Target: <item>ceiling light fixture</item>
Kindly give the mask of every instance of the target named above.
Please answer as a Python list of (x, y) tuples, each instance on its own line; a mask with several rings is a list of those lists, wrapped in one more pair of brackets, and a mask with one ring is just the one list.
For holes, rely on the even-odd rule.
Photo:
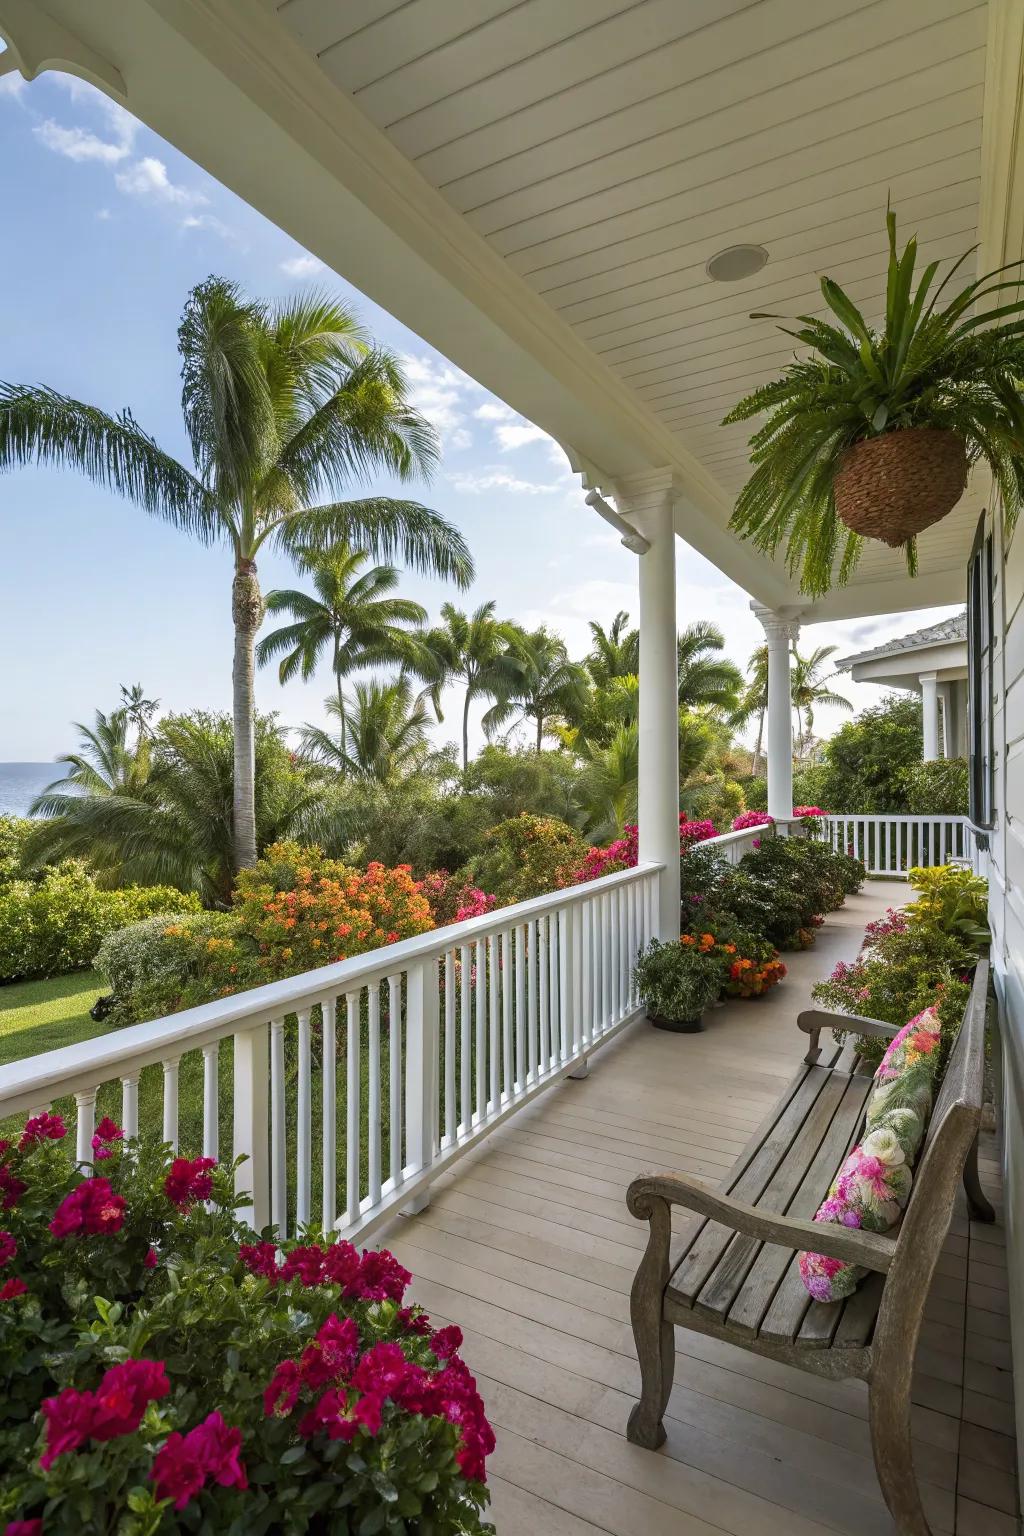
[(707, 275), (713, 280), (724, 282), (734, 282), (754, 275), (764, 267), (768, 260), (768, 252), (763, 246), (752, 244), (738, 244), (721, 250), (709, 259), (706, 266)]

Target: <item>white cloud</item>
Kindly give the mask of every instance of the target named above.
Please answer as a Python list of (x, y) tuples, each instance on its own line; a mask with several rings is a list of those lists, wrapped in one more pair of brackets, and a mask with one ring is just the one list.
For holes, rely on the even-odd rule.
[(207, 230), (226, 240), (233, 240), (237, 239), (235, 232), (214, 214), (204, 213), (202, 214), (186, 214), (181, 221), (181, 228), (188, 229)]
[(496, 400), (490, 400), (481, 404), (474, 412), (476, 418), (491, 425), (495, 443), (502, 452), (510, 452), (534, 442), (554, 442), (543, 429), (528, 421), (503, 402)]
[(509, 407), (499, 400), (492, 400), (482, 403), (474, 412), (474, 416), (480, 420), (491, 422), (515, 420), (516, 413)]
[(281, 270), (291, 277), (300, 279), (311, 277), (325, 270), (324, 263), (318, 258), (310, 254), (306, 253), (281, 261), (279, 265)]
[(20, 98), (25, 90), (27, 83), (17, 70), (13, 70), (0, 76), (0, 97), (7, 96), (14, 98)]
[(545, 483), (526, 480), (500, 468), (488, 466), (477, 472), (452, 472), (446, 477), (458, 492), (473, 494), (482, 494), (495, 490), (511, 491), (518, 494), (537, 495), (561, 494), (566, 489), (563, 483)]
[(97, 210), (95, 217), (99, 221), (109, 221), (112, 217), (111, 210), (105, 206)]
[(93, 161), (109, 164), (117, 163), (125, 159), (131, 151), (125, 142), (111, 142), (80, 126), (63, 127), (50, 117), (33, 128), (33, 133), (47, 148), (76, 162)]
[(471, 446), (473, 439), (469, 426), (469, 398), (480, 392), (480, 386), (466, 374), (443, 360), (424, 354), (405, 354), (401, 360), (408, 384), (410, 401), (434, 426), (440, 435), (445, 448), (463, 451)]
[(208, 200), (204, 194), (177, 184), (170, 180), (165, 163), (152, 156), (145, 156), (115, 175), (115, 184), (122, 193), (153, 201), (182, 206), (205, 204)]

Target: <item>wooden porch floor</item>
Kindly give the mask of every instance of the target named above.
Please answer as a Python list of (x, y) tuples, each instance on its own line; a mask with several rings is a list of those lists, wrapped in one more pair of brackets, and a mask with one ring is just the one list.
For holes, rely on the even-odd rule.
[[(437, 1185), (430, 1209), (397, 1223), (387, 1240), (415, 1277), (411, 1293), (439, 1321), (458, 1322), (498, 1440), (491, 1462), (492, 1516), (500, 1536), (710, 1536), (724, 1531), (736, 1536), (892, 1536), (894, 1529), (873, 1473), (863, 1383), (829, 1383), (701, 1336), (677, 1329), (678, 1364), (662, 1451), (650, 1453), (627, 1443), (623, 1429), (640, 1380), (628, 1318), (628, 1294), (646, 1232), (625, 1210), (625, 1187), (641, 1169), (675, 1169), (718, 1181), (797, 1067), (802, 1043), (793, 1023), (814, 981), (856, 953), (865, 921), (906, 899), (905, 884), (876, 881), (826, 923), (813, 950), (792, 957), (786, 983), (759, 1003), (732, 1003), (697, 1037), (667, 1035), (638, 1022), (596, 1057), (588, 1080), (561, 1084), (493, 1137)], [(962, 1212), (955, 1218), (925, 1311), (915, 1395), (916, 1461), (933, 1530), (962, 1536), (1009, 1536), (1017, 1530), (1007, 1284), (1002, 1230), (970, 1224)], [(981, 1169), (998, 1204), (998, 1168), (989, 1145)]]

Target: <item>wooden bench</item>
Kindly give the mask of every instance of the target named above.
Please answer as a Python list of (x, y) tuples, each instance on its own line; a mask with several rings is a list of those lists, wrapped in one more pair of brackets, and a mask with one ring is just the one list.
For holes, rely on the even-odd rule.
[[(812, 1038), (803, 1066), (719, 1188), (676, 1174), (643, 1175), (631, 1183), (626, 1200), (632, 1215), (650, 1223), (649, 1241), (631, 1292), (631, 1317), (642, 1377), (642, 1395), (628, 1419), (628, 1439), (651, 1450), (661, 1445), (675, 1362), (674, 1324), (697, 1331), (827, 1378), (861, 1378), (868, 1382), (870, 1428), (878, 1479), (900, 1536), (930, 1536), (911, 1460), (911, 1378), (924, 1304), (952, 1214), (957, 1185), (962, 1177), (972, 1215), (986, 1222), (995, 1218), (977, 1177), (977, 1141), (982, 1105), (989, 966), (980, 965), (915, 1168), (911, 1197), (899, 1228), (886, 1236), (811, 1220), (848, 1151), (860, 1138), (872, 1077), (849, 1046), (819, 1049), (820, 1031), (834, 1027), (887, 1038), (897, 1031), (885, 1023), (812, 1010), (799, 1015), (798, 1026)], [(861, 1265), (870, 1272), (849, 1299), (828, 1304), (810, 1300), (799, 1276), (796, 1255), (804, 1248)], [(681, 1207), (701, 1218), (686, 1229), (673, 1229), (672, 1208)]]

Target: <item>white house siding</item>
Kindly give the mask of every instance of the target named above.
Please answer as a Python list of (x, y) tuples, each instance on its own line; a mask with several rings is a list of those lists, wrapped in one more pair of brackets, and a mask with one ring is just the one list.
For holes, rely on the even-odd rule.
[[(1005, 548), (997, 518), (993, 530), (994, 561), (992, 690), (995, 757), (995, 824), (989, 861), (990, 903), (995, 978), (1000, 1007), (1003, 1071), (1003, 1117), (1006, 1169), (1006, 1226), (1011, 1272), (1016, 1278), (1010, 1289), (1014, 1359), (1024, 1362), (1024, 529), (1020, 529)], [(1015, 1372), (1016, 1410), (1021, 1466), (1024, 1462), (1024, 1370)]]

